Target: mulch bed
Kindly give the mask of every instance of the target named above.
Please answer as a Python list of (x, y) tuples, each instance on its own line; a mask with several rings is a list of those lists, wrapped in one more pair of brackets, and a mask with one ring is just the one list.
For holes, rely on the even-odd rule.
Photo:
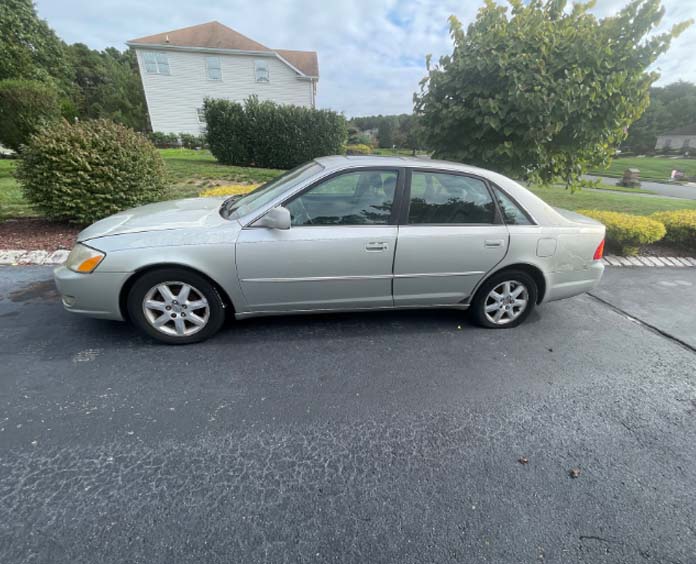
[(0, 249), (33, 250), (46, 250), (50, 252), (62, 249), (70, 250), (74, 244), (77, 234), (81, 231), (82, 227), (70, 224), (49, 221), (44, 219), (22, 218), (0, 222)]

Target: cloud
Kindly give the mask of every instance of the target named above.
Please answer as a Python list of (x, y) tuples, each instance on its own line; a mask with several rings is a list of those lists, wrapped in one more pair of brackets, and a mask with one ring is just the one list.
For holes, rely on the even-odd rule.
[[(226, 0), (204, 3), (185, 0), (37, 0), (38, 11), (66, 42), (81, 42), (99, 50), (111, 45), (123, 49), (126, 41), (133, 38), (213, 20), (217, 20), (270, 47), (318, 51), (321, 77), (318, 89), (318, 105), (342, 111), (349, 115), (411, 112), (412, 97), (424, 75), (426, 54), (432, 54), (435, 59), (452, 51), (446, 19), (454, 13), (465, 25), (472, 21), (481, 2), (469, 0), (276, 0)], [(659, 59), (656, 66), (661, 72), (661, 85), (681, 79), (696, 82), (696, 66), (693, 62), (693, 51), (696, 44), (696, 25), (692, 27), (673, 43), (671, 51)], [(662, 0), (668, 13), (660, 29), (667, 29), (676, 22), (696, 16), (696, 0)], [(598, 0), (595, 11), (599, 16), (611, 15), (629, 0)]]

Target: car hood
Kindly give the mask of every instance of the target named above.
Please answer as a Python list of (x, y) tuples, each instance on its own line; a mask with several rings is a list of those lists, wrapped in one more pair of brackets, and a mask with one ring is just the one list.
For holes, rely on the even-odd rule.
[(219, 208), (225, 198), (194, 198), (188, 199), (160, 202), (130, 209), (108, 217), (96, 222), (79, 233), (77, 238), (79, 242), (105, 236), (152, 231), (158, 231), (187, 228), (206, 227), (211, 227), (226, 221), (219, 214)]

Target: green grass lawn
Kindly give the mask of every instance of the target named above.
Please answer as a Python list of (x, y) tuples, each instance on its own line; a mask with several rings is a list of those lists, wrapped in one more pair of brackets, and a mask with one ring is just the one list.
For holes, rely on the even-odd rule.
[[(163, 149), (161, 153), (165, 161), (171, 188), (169, 196), (171, 199), (197, 196), (199, 192), (216, 185), (244, 183), (262, 183), (280, 174), (280, 170), (230, 166), (218, 164), (208, 151), (201, 151), (174, 149)], [(532, 190), (551, 205), (571, 209), (594, 209), (624, 212), (638, 214), (649, 214), (655, 211), (682, 209), (696, 209), (696, 201), (651, 197), (643, 197), (632, 194), (611, 192), (612, 186), (603, 185), (606, 190), (600, 191), (582, 190), (572, 193), (561, 187), (533, 187)], [(26, 217), (38, 215), (22, 197), (21, 191), (12, 174), (16, 161), (0, 159), (0, 220), (16, 217)]]
[(648, 156), (644, 157), (627, 157), (614, 159), (607, 169), (595, 169), (589, 172), (591, 174), (615, 177), (617, 178), (622, 177), (625, 169), (630, 168), (638, 168), (640, 171), (640, 178), (644, 180), (669, 181), (672, 169), (678, 169), (684, 171), (687, 176), (696, 176), (696, 159), (690, 158), (689, 159), (660, 156)]
[(284, 171), (270, 169), (220, 165), (208, 151), (200, 151), (184, 149), (163, 149), (159, 151), (164, 158), (170, 181), (172, 198), (194, 197), (207, 188), (223, 184), (252, 184), (263, 183), (282, 173)]
[(602, 183), (590, 187), (591, 189), (600, 190), (607, 190), (617, 192), (621, 192), (637, 194), (656, 194), (655, 192), (648, 190), (637, 188), (632, 188)]
[(22, 196), (21, 189), (17, 182), (13, 176), (13, 172), (16, 165), (16, 161), (8, 159), (0, 159), (0, 221), (10, 218), (35, 216), (37, 214), (27, 203)]
[(534, 186), (530, 189), (538, 196), (554, 207), (559, 207), (572, 210), (583, 209), (592, 209), (621, 212), (639, 215), (648, 215), (654, 212), (682, 209), (696, 209), (696, 200), (689, 200), (631, 195), (622, 193), (613, 193), (609, 191), (600, 191), (580, 190), (573, 193), (559, 186), (545, 187)]

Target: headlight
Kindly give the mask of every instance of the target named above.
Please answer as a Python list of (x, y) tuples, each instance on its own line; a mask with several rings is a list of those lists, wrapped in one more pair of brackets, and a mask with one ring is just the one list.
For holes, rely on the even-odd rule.
[(105, 257), (105, 253), (96, 250), (78, 242), (74, 247), (70, 253), (65, 264), (67, 268), (80, 273), (91, 273), (100, 263)]

